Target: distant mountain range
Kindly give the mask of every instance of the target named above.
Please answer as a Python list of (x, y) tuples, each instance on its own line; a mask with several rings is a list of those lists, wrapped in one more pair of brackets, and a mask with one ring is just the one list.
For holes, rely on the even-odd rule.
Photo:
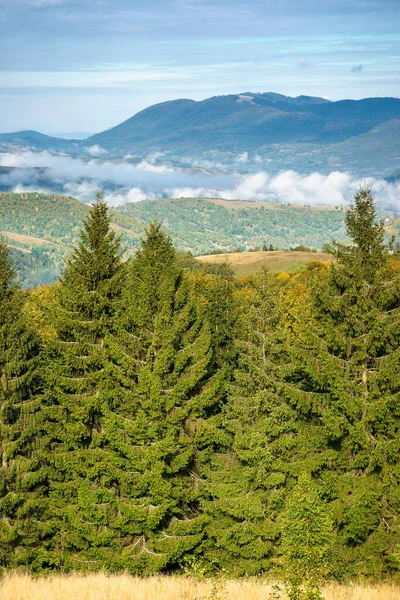
[(399, 168), (400, 144), (400, 98), (369, 98), (361, 100), (344, 100), (332, 102), (319, 97), (299, 96), (294, 98), (274, 93), (246, 93), (214, 97), (201, 101), (183, 99), (161, 103), (145, 109), (119, 125), (83, 140), (68, 140), (44, 135), (34, 131), (0, 134), (0, 143), (31, 147), (35, 149), (61, 151), (77, 155), (90, 155), (93, 147), (100, 146), (111, 158), (133, 153), (143, 155), (158, 151), (167, 152), (176, 157), (218, 155), (223, 152), (232, 155), (242, 152), (256, 153), (274, 163), (276, 169), (293, 168), (303, 172), (314, 168), (323, 171), (338, 169), (353, 169), (361, 175), (374, 174), (389, 174)]

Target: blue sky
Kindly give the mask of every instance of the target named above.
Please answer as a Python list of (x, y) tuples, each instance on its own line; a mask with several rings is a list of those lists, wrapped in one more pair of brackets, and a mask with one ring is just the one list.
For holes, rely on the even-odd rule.
[(200, 99), (219, 94), (271, 91), (292, 95), (306, 94), (335, 99), (374, 96), (400, 96), (400, 0), (165, 0), (0, 0), (0, 132), (33, 128), (48, 133), (75, 131), (95, 132), (111, 127), (151, 104), (181, 97)]

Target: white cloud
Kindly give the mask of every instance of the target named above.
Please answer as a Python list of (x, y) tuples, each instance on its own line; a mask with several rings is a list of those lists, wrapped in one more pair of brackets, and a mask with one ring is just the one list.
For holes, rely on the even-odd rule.
[(236, 161), (244, 164), (248, 162), (248, 152), (243, 152), (236, 157)]
[[(0, 176), (0, 183), (19, 191), (28, 189), (44, 191), (45, 181), (49, 180), (62, 192), (87, 202), (93, 199), (96, 191), (103, 190), (107, 201), (113, 205), (165, 197), (214, 197), (230, 199), (250, 199), (313, 205), (341, 205), (350, 201), (356, 189), (364, 183), (372, 185), (378, 204), (383, 207), (391, 207), (400, 211), (400, 183), (390, 183), (381, 179), (360, 179), (348, 173), (335, 171), (327, 175), (316, 172), (304, 175), (291, 170), (272, 175), (264, 170), (251, 174), (207, 172), (203, 169), (177, 169), (161, 164), (155, 164), (155, 157), (148, 157), (136, 165), (120, 160), (74, 159), (68, 156), (46, 152), (19, 151), (15, 153), (0, 153), (0, 165), (19, 168)], [(215, 169), (216, 165), (210, 161), (206, 164)]]
[(86, 202), (91, 202), (94, 198), (96, 193), (100, 189), (98, 184), (94, 182), (89, 181), (79, 182), (74, 182), (72, 181), (64, 184), (64, 192), (69, 195), (80, 199)]
[(139, 188), (133, 187), (123, 194), (113, 193), (106, 193), (104, 197), (107, 203), (111, 206), (117, 206), (128, 203), (133, 203), (141, 201), (148, 199), (154, 199), (154, 194), (150, 193), (146, 194), (141, 190)]
[(99, 157), (104, 156), (108, 154), (108, 151), (103, 148), (97, 144), (89, 147), (85, 147), (85, 149), (91, 156), (95, 157)]

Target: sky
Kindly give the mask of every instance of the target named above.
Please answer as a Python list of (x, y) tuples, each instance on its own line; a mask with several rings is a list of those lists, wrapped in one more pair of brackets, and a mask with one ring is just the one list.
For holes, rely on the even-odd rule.
[(98, 132), (118, 124), (149, 105), (178, 98), (203, 99), (215, 95), (246, 92), (276, 92), (294, 96), (302, 94), (322, 96), (331, 100), (380, 96), (400, 97), (400, 0), (392, 0), (40, 0), (0, 0), (0, 132), (34, 129), (51, 134), (62, 132)]

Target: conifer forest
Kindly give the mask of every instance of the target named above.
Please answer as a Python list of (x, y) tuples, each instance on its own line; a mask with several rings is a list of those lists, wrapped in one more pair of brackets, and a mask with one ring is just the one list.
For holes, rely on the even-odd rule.
[(128, 258), (118, 233), (110, 226), (112, 213), (99, 194), (84, 220), (79, 240), (66, 262), (60, 279), (55, 284), (28, 290), (20, 289), (7, 243), (0, 240), (0, 564), (3, 570), (26, 570), (36, 575), (52, 572), (124, 572), (139, 576), (199, 569), (210, 575), (222, 571), (233, 577), (268, 573), (280, 580), (290, 570), (292, 599), (304, 581), (312, 594), (322, 580), (381, 579), (393, 577), (400, 569), (400, 255), (377, 216), (371, 189), (360, 187), (344, 216), (349, 243), (331, 241), (332, 262), (311, 261), (297, 274), (276, 274), (264, 269), (249, 277), (234, 277), (228, 264), (191, 270), (180, 261), (173, 242), (156, 219), (145, 229), (137, 252)]

